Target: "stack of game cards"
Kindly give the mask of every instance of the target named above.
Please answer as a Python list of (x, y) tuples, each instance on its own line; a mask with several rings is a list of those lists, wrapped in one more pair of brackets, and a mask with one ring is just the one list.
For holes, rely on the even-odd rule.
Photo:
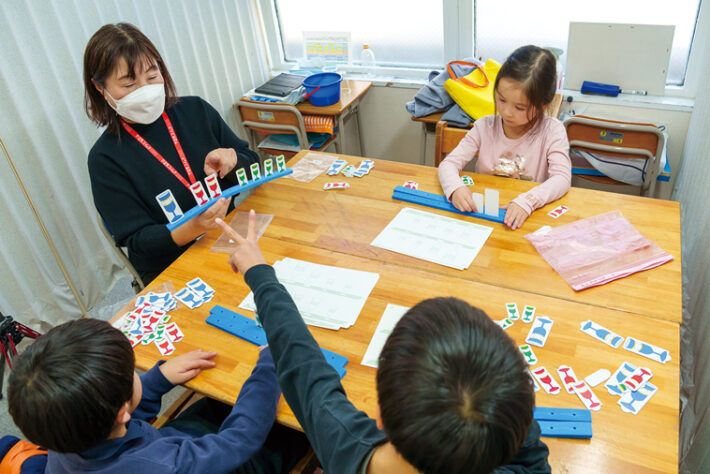
[(167, 312), (175, 308), (177, 303), (175, 299), (169, 292), (163, 293), (150, 293), (140, 296), (136, 299), (136, 308), (123, 316), (114, 324), (128, 338), (133, 348), (139, 343), (146, 345), (154, 342), (162, 355), (171, 355), (175, 350), (174, 343), (181, 341), (185, 337), (175, 322), (169, 322), (170, 316)]
[(197, 308), (199, 306), (210, 301), (214, 295), (215, 291), (208, 284), (198, 277), (186, 283), (186, 287), (175, 293), (175, 298), (191, 309)]

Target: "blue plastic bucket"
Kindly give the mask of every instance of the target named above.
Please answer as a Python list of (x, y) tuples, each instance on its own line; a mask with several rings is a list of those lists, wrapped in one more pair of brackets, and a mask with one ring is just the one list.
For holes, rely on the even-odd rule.
[(313, 106), (327, 106), (337, 103), (340, 99), (340, 94), (342, 78), (340, 74), (331, 72), (314, 74), (305, 78), (302, 84), (306, 91), (306, 95)]

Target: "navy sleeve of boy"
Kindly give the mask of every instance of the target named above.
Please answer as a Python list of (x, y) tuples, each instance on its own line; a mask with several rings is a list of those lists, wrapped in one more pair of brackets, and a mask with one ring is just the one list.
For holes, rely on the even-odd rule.
[(549, 450), (545, 443), (540, 440), (541, 429), (537, 421), (533, 420), (528, 430), (527, 436), (523, 444), (509, 464), (493, 471), (498, 474), (521, 474), (525, 473), (534, 474), (544, 474), (551, 473), (551, 468), (548, 462)]
[(175, 462), (179, 472), (230, 472), (245, 463), (261, 449), (275, 421), (277, 404), (281, 394), (276, 376), (273, 359), (270, 352), (267, 348), (261, 351), (257, 364), (242, 388), (230, 415), (223, 422), (217, 434), (210, 434), (182, 443)]
[(132, 418), (134, 418), (149, 422), (153, 418), (160, 412), (162, 396), (175, 386), (165, 378), (159, 367), (164, 361), (160, 361), (140, 377), (142, 386), (142, 396), (139, 404), (132, 414)]
[(266, 265), (257, 265), (245, 273), (245, 280), (253, 292), (260, 319), (264, 328), (275, 361), (277, 373), (285, 398), (305, 432), (325, 472), (347, 474), (356, 472), (366, 455), (376, 446), (386, 441), (386, 435), (376, 427), (376, 422), (365, 413), (356, 409), (347, 398), (337, 373), (326, 361), (317, 343), (308, 330), (287, 290), (278, 282), (273, 267)]

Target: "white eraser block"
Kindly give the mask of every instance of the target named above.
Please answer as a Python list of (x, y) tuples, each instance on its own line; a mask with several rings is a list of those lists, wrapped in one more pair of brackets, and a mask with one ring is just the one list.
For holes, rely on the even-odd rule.
[(610, 371), (606, 369), (601, 369), (586, 377), (584, 380), (589, 386), (593, 387), (599, 384), (608, 380), (611, 375)]
[(498, 217), (499, 213), (499, 191), (492, 189), (485, 189), (485, 214)]
[(484, 198), (483, 194), (479, 193), (472, 193), (472, 197), (474, 204), (476, 208), (476, 212), (481, 213), (484, 211)]

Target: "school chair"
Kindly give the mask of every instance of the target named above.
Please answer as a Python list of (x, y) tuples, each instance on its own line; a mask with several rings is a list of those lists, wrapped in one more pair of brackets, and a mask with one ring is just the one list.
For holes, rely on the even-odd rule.
[(436, 123), (435, 136), (435, 149), (434, 166), (438, 167), (441, 162), (451, 151), (453, 151), (469, 130), (458, 128), (448, 126), (448, 122), (444, 121), (440, 121)]
[(151, 422), (152, 426), (158, 429), (162, 427), (167, 423), (173, 420), (182, 412), (191, 405), (204, 397), (189, 389), (185, 388), (183, 392), (163, 413), (158, 416)]
[(118, 256), (133, 277), (131, 284), (136, 294), (140, 292), (145, 286), (140, 276), (133, 266), (130, 262), (126, 253), (118, 244), (115, 240), (106, 223), (97, 210), (96, 214), (99, 224), (99, 226), (104, 236), (115, 250)]
[[(283, 155), (288, 159), (294, 156), (298, 151), (311, 149), (303, 116), (295, 106), (283, 103), (269, 103), (240, 100), (233, 105), (237, 113), (238, 122), (246, 132), (250, 148), (255, 151), (262, 151), (271, 155)], [(274, 133), (285, 134), (294, 134), (297, 139), (299, 150), (291, 150), (276, 148), (258, 147), (259, 143), (269, 135)], [(314, 150), (323, 151), (333, 146), (336, 153), (341, 153), (340, 137), (335, 129), (333, 135)]]
[[(576, 115), (568, 118), (563, 122), (567, 132), (573, 168), (573, 174), (583, 179), (600, 183), (616, 185), (629, 185), (632, 177), (637, 182), (642, 196), (653, 196), (665, 144), (665, 136), (657, 126), (647, 123), (626, 122), (580, 115)], [(585, 156), (599, 164), (598, 167), (591, 167)], [(598, 169), (602, 166), (608, 171), (603, 172)], [(585, 171), (585, 167), (591, 171)]]

